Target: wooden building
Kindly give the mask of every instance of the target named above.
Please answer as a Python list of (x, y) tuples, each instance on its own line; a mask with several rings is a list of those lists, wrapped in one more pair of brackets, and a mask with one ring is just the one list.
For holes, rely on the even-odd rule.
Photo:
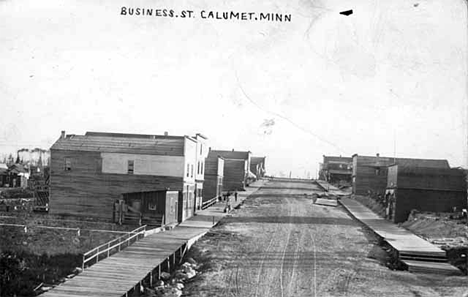
[(444, 168), (446, 169), (450, 168), (447, 160), (402, 158), (382, 157), (378, 154), (375, 156), (360, 156), (356, 154), (353, 155), (352, 178), (353, 194), (361, 195), (380, 196), (384, 195), (387, 185), (387, 172), (389, 166), (397, 164), (405, 166), (414, 167)]
[(88, 132), (84, 135), (65, 135), (64, 130), (61, 136), (51, 148), (50, 213), (55, 214), (92, 217), (110, 221), (115, 217), (114, 208), (114, 203), (123, 198), (124, 193), (163, 191), (179, 191), (178, 208), (178, 220), (182, 221), (193, 215), (196, 206), (195, 199), (197, 156), (197, 138), (186, 136), (153, 135)]
[(352, 172), (353, 158), (349, 157), (335, 156), (327, 156), (323, 155), (323, 162), (320, 169), (319, 174), (319, 179), (328, 181), (333, 183), (337, 183), (341, 181), (347, 182), (351, 182), (352, 178)]
[(258, 179), (263, 178), (265, 175), (266, 170), (265, 169), (265, 165), (266, 157), (256, 157), (252, 156), (251, 159), (250, 170), (257, 178)]
[(0, 162), (0, 187), (6, 187), (9, 181), (8, 176), (8, 166), (5, 164), (1, 164)]
[(223, 187), (224, 191), (244, 191), (246, 186), (248, 186), (250, 180), (256, 177), (250, 170), (251, 158), (251, 151), (235, 151), (234, 149), (230, 151), (220, 150), (211, 150), (210, 152), (223, 158), (224, 160), (224, 166)]
[(17, 187), (26, 188), (28, 184), (28, 180), (30, 175), (29, 171), (25, 167), (24, 165), (20, 164), (12, 164), (5, 169), (4, 165), (0, 167), (0, 187), (4, 187), (17, 188)]
[[(124, 193), (121, 201), (116, 203), (114, 209), (114, 221), (120, 224), (125, 223), (125, 220), (132, 220), (140, 225), (161, 226), (177, 223), (181, 214), (178, 207), (180, 192), (176, 191), (152, 191), (144, 192)], [(128, 216), (129, 211), (124, 208), (131, 208), (135, 210), (133, 214), (137, 213), (137, 216)]]
[(462, 169), (433, 168), (415, 167), (400, 165), (393, 165), (388, 168), (387, 191), (386, 189), (385, 199), (387, 210), (387, 218), (395, 222), (401, 222), (406, 221), (412, 209), (431, 212), (453, 212), (455, 207), (459, 211), (467, 207), (467, 198), (466, 174)]
[(207, 138), (201, 134), (197, 134), (193, 137), (196, 141), (196, 152), (197, 168), (195, 176), (195, 207), (194, 211), (200, 210), (202, 205), (203, 199), (204, 184), (205, 176), (205, 160), (209, 152), (209, 148), (207, 144)]
[(224, 159), (212, 151), (210, 151), (206, 159), (205, 166), (205, 178), (203, 196), (203, 202), (207, 201), (215, 197), (218, 197), (222, 195), (223, 189), (224, 164)]

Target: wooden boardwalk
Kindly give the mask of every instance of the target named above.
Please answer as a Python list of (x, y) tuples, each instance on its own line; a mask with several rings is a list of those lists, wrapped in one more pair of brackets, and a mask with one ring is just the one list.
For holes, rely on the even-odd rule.
[(343, 191), (327, 182), (322, 180), (314, 180), (315, 183), (321, 188), (325, 191), (330, 193), (331, 194), (340, 196), (350, 194)]
[[(160, 273), (160, 269), (165, 270), (170, 266), (176, 265), (177, 252), (182, 253), (185, 247), (189, 247), (197, 239), (202, 236), (217, 222), (227, 214), (223, 212), (225, 204), (220, 202), (211, 207), (197, 213), (197, 215), (182, 223), (172, 230), (149, 235), (121, 251), (91, 266), (73, 278), (40, 295), (44, 297), (75, 297), (90, 296), (113, 297), (124, 296), (135, 288), (139, 289), (141, 281), (145, 279), (153, 279), (153, 271), (158, 270), (155, 274)], [(238, 202), (233, 201), (233, 205), (239, 204), (262, 185), (265, 181), (259, 181), (248, 188), (247, 192), (239, 192)]]
[(432, 270), (435, 272), (442, 272), (445, 274), (461, 274), (461, 271), (446, 262), (446, 252), (438, 247), (417, 236), (411, 232), (396, 225), (380, 217), (369, 209), (355, 200), (347, 198), (343, 198), (339, 201), (353, 216), (371, 229), (396, 250), (397, 250), (401, 261), (408, 265), (410, 271), (418, 271), (418, 267), (424, 267), (425, 272)]

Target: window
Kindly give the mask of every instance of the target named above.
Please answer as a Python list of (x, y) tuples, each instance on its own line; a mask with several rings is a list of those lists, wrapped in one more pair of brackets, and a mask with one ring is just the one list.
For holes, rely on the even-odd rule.
[(133, 174), (134, 172), (134, 160), (128, 160), (128, 165), (127, 169), (129, 170), (127, 170), (128, 174)]
[(202, 161), (201, 163), (201, 167), (200, 174), (203, 174), (204, 167), (204, 163)]
[(69, 158), (65, 158), (65, 165), (64, 170), (67, 171), (71, 171), (71, 159)]
[(377, 168), (375, 171), (376, 175), (380, 175), (380, 168)]
[(186, 176), (189, 177), (190, 171), (190, 164), (187, 164), (187, 171)]
[(157, 206), (155, 202), (150, 202), (148, 205), (148, 209), (151, 210), (155, 211), (157, 210)]
[(202, 155), (203, 150), (203, 146), (201, 143), (200, 145), (200, 155)]
[(200, 174), (200, 162), (197, 162), (197, 174)]
[(191, 168), (191, 177), (193, 177), (194, 173), (194, 167), (192, 163)]

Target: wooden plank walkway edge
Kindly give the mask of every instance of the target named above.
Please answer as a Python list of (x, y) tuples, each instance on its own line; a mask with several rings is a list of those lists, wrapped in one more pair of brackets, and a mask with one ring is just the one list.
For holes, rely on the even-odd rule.
[[(420, 266), (424, 267), (424, 271), (430, 271), (431, 269), (435, 272), (448, 271), (452, 274), (461, 274), (460, 270), (446, 262), (437, 263), (442, 259), (446, 259), (446, 252), (438, 247), (426, 241), (413, 233), (394, 224), (380, 217), (365, 206), (354, 200), (347, 198), (343, 198), (338, 201), (347, 211), (353, 217), (371, 230), (379, 237), (390, 245), (398, 252), (400, 260), (409, 266), (409, 272), (421, 272), (423, 269), (411, 269), (414, 267), (419, 267), (416, 263), (424, 262)], [(411, 257), (424, 259), (424, 261), (413, 261), (406, 258)], [(431, 258), (434, 258), (433, 262)]]
[[(40, 295), (44, 297), (50, 297), (61, 296), (65, 297), (96, 296), (107, 296), (111, 297), (126, 296), (135, 290), (140, 291), (141, 285), (146, 282), (150, 285), (159, 278), (162, 271), (169, 271), (178, 265), (177, 261), (181, 261), (185, 254), (194, 243), (205, 234), (225, 216), (229, 214), (223, 212), (224, 204), (220, 203), (199, 212), (201, 216), (195, 216), (183, 222), (173, 229), (166, 231), (157, 230), (147, 233), (144, 238), (119, 252), (93, 265), (76, 276)], [(240, 192), (238, 201), (233, 202), (233, 206), (238, 205), (263, 186), (268, 181), (263, 180), (245, 192)]]

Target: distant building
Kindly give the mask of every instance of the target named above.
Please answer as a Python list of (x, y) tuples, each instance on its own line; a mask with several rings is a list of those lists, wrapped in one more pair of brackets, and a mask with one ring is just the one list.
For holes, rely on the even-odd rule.
[(415, 167), (403, 165), (393, 165), (388, 168), (387, 190), (385, 196), (385, 204), (387, 208), (387, 218), (395, 222), (401, 222), (406, 221), (411, 210), (415, 209), (419, 211), (438, 212), (453, 212), (454, 208), (459, 211), (467, 207), (467, 195), (466, 174), (462, 169), (433, 168)]
[(335, 156), (327, 156), (323, 155), (323, 162), (320, 169), (319, 174), (319, 179), (328, 181), (334, 183), (341, 182), (339, 181), (351, 182), (352, 178), (352, 172), (353, 158), (349, 157)]
[(214, 154), (220, 156), (224, 159), (224, 168), (223, 187), (224, 191), (232, 191), (236, 190), (241, 191), (245, 190), (245, 188), (251, 180), (255, 179), (255, 175), (250, 171), (251, 157), (251, 151), (235, 151), (234, 149), (230, 151), (224, 150), (210, 150)]
[(8, 183), (8, 166), (6, 164), (0, 163), (0, 187), (5, 187)]
[(382, 196), (384, 195), (387, 185), (387, 177), (388, 167), (395, 164), (412, 167), (418, 167), (439, 168), (446, 169), (450, 168), (447, 160), (402, 158), (382, 157), (378, 154), (375, 156), (360, 156), (356, 154), (353, 155), (352, 178), (353, 194), (361, 195)]
[[(115, 202), (124, 199), (125, 194), (132, 193), (133, 200), (125, 203), (134, 203), (129, 207), (141, 213), (146, 213), (155, 209), (141, 209), (146, 205), (143, 200), (139, 202), (134, 199), (138, 192), (171, 192), (175, 191), (179, 193), (177, 201), (169, 199), (174, 205), (165, 205), (170, 209), (174, 209), (177, 213), (177, 221), (182, 221), (192, 216), (196, 208), (195, 191), (197, 187), (197, 167), (200, 161), (197, 156), (203, 155), (204, 149), (200, 146), (207, 138), (201, 137), (158, 135), (129, 134), (113, 133), (89, 132), (84, 135), (65, 135), (64, 130), (61, 136), (51, 148), (50, 213), (57, 214), (99, 218), (105, 220), (115, 219)], [(198, 154), (199, 149), (202, 153)]]
[(220, 156), (212, 151), (210, 151), (206, 159), (205, 166), (205, 178), (203, 196), (203, 202), (207, 201), (213, 198), (218, 197), (222, 195), (223, 189), (224, 167), (224, 159)]
[(256, 157), (252, 156), (251, 158), (250, 171), (254, 174), (255, 174), (258, 179), (264, 177), (266, 172), (265, 167), (265, 165), (266, 157)]
[(43, 149), (39, 148), (29, 149), (24, 148), (17, 151), (17, 158), (19, 159), (20, 163), (30, 165), (28, 166), (32, 166), (39, 167), (48, 166), (50, 161), (50, 151), (48, 150)]

